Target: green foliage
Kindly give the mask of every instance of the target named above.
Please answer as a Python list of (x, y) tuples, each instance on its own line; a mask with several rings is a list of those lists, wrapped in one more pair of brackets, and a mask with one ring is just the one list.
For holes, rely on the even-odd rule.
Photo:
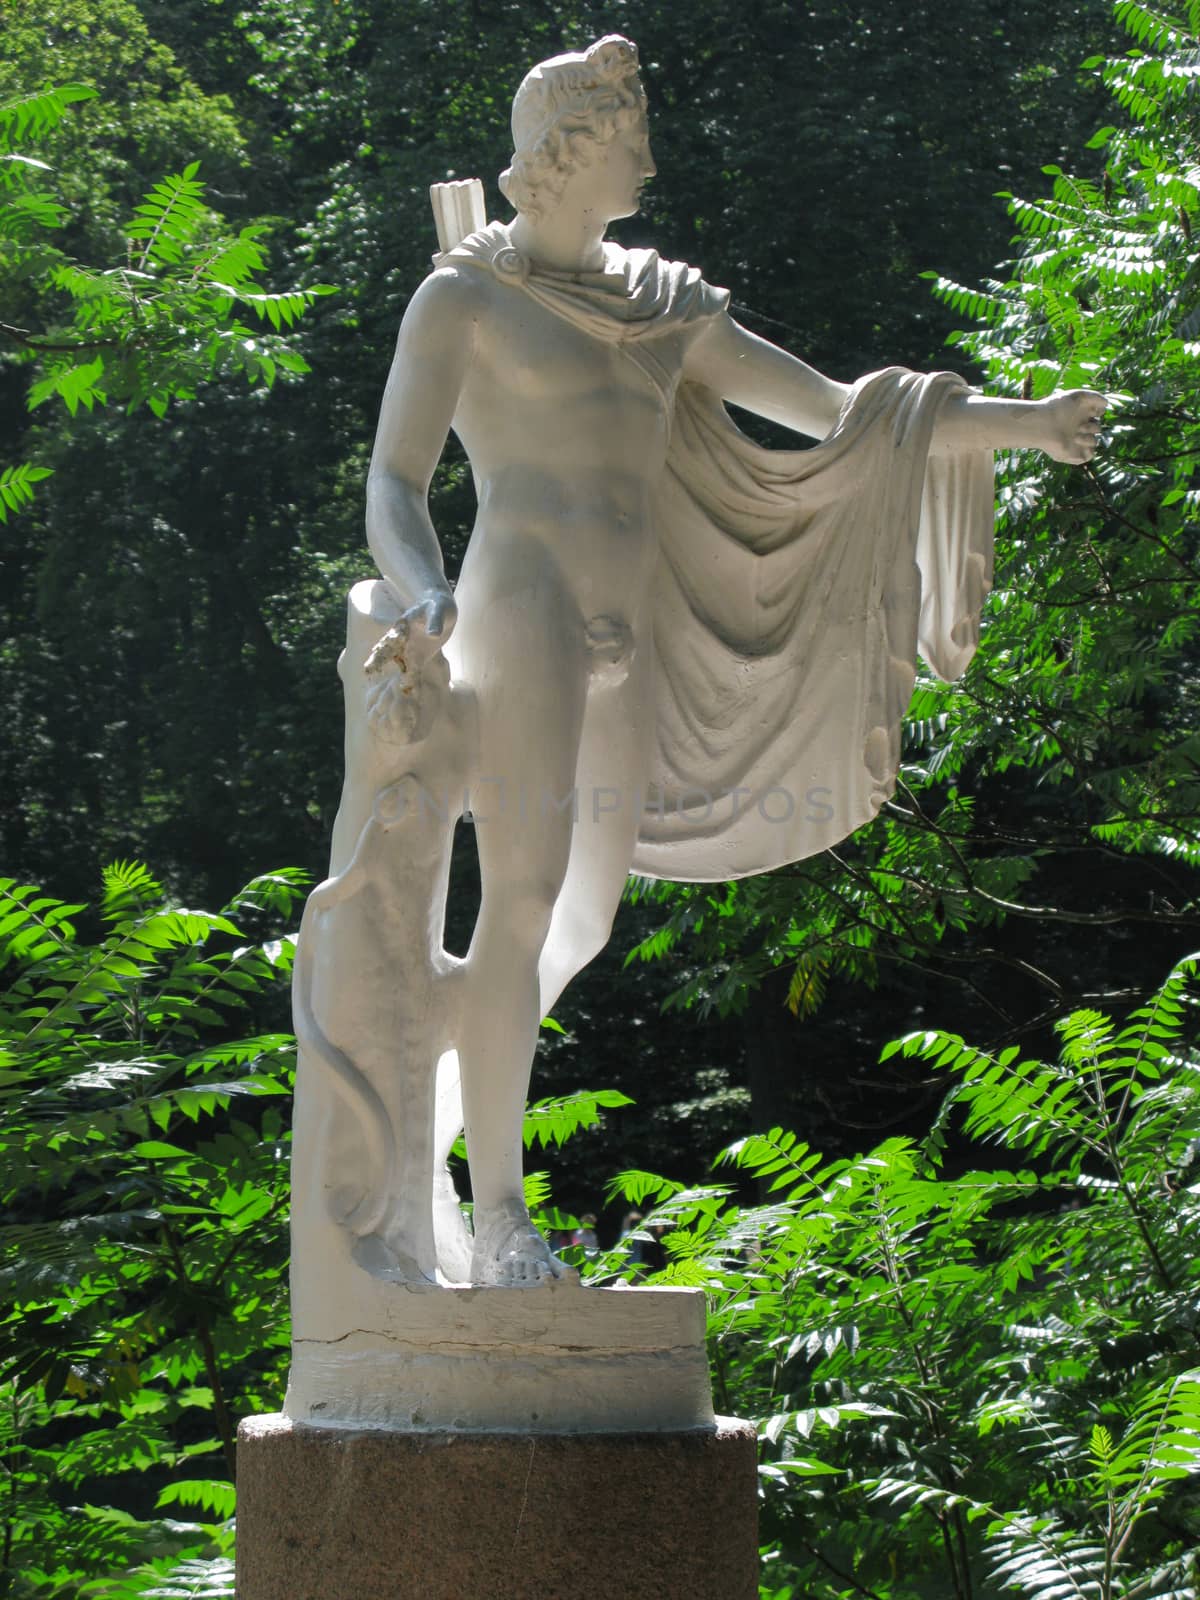
[(29, 504), (33, 498), (33, 484), (51, 475), (49, 469), (37, 467), (28, 462), (15, 467), (4, 468), (0, 473), (0, 522), (7, 522), (10, 512), (16, 511)]
[(0, 106), (0, 132), (4, 139), (3, 158), (7, 161), (19, 161), (23, 159), (13, 151), (13, 144), (22, 142), (26, 136), (35, 137), (43, 136), (58, 126), (69, 105), (94, 98), (95, 92), (90, 86), (79, 84), (65, 84), (24, 94)]
[[(886, 1600), (1012, 1592), (1036, 1600), (1183, 1600), (1199, 1592), (1200, 1506), (1200, 1087), (1195, 959), (1189, 960), (1121, 1027), (1090, 1009), (1062, 1020), (1057, 1061), (1022, 1060), (1012, 1049), (993, 1054), (932, 1030), (896, 1043), (952, 1079), (934, 1134), (922, 1143), (892, 1138), (857, 1159), (828, 1161), (784, 1129), (737, 1141), (720, 1160), (759, 1184), (761, 1204), (735, 1206), (727, 1189), (680, 1190), (635, 1173), (624, 1192), (638, 1204), (659, 1193), (654, 1219), (668, 1222), (668, 1264), (657, 1280), (706, 1288), (718, 1409), (757, 1417), (763, 1442), (761, 1472), (770, 1592), (825, 1600), (863, 1594)], [(957, 1171), (945, 1166), (943, 1131), (948, 1121), (1020, 1164), (1009, 1168)], [(623, 1270), (618, 1252), (594, 1266), (597, 1274)]]
[(524, 1122), (524, 1141), (526, 1148), (554, 1146), (560, 1147), (570, 1137), (583, 1129), (597, 1127), (603, 1109), (614, 1109), (634, 1104), (630, 1097), (614, 1090), (598, 1091), (576, 1091), (568, 1095), (537, 1100), (526, 1111)]
[[(25, 397), (15, 375), (47, 376), (72, 413), (88, 409), (105, 395), (136, 403), (171, 389), (170, 346), (181, 363), (178, 393), (185, 393), (198, 364), (188, 347), (189, 317), (196, 308), (182, 292), (169, 297), (161, 274), (150, 275), (139, 286), (126, 275), (132, 263), (120, 223), (138, 194), (127, 178), (129, 150), (136, 147), (156, 171), (175, 156), (175, 140), (226, 189), (239, 142), (226, 105), (202, 101), (162, 48), (151, 41), (135, 8), (125, 0), (25, 0), (5, 13), (5, 56), (0, 62), (0, 346), (0, 405), (14, 437), (24, 430), (15, 404)], [(23, 448), (40, 458), (39, 477), (48, 468), (44, 423), (40, 448), (30, 439)], [(149, 325), (136, 326), (143, 308)]]
[(975, 290), (936, 280), (940, 301), (982, 325), (953, 339), (983, 370), (990, 391), (1028, 399), (1080, 384), (1106, 391), (1112, 410), (1100, 453), (1088, 469), (1066, 468), (1031, 452), (1000, 460), (997, 570), (978, 655), (962, 682), (950, 687), (922, 674), (908, 713), (899, 786), (876, 822), (840, 847), (767, 878), (724, 887), (644, 885), (637, 891), (666, 912), (636, 953), (645, 959), (680, 950), (696, 964), (675, 1003), (722, 1015), (779, 1002), (808, 1025), (792, 1047), (797, 1056), (822, 1022), (825, 997), (836, 994), (843, 1036), (859, 1011), (959, 1014), (965, 1027), (1011, 1041), (1080, 1006), (1117, 1004), (1145, 992), (1200, 926), (1200, 791), (1196, 762), (1200, 477), (1200, 184), (1200, 126), (1195, 113), (1200, 14), (1192, 0), (1178, 10), (1123, 4), (1114, 10), (1138, 43), (1127, 55), (1092, 58), (1087, 68), (1118, 102), (1077, 175), (1052, 162), (1050, 195), (1011, 202), (1019, 252), (1008, 277)]
[[(31, 370), (28, 404), (31, 411), (56, 396), (70, 415), (115, 400), (132, 410), (143, 404), (161, 418), (170, 403), (193, 397), (202, 382), (239, 372), (252, 384), (272, 385), (279, 370), (299, 375), (308, 367), (294, 345), (278, 337), (327, 286), (264, 294), (258, 278), (266, 266), (261, 224), (230, 233), (221, 218), (205, 204), (196, 162), (156, 183), (121, 226), (107, 194), (88, 194), (94, 214), (82, 227), (71, 203), (72, 174), (67, 174), (65, 203), (52, 163), (31, 152), (47, 143), (50, 156), (71, 148), (62, 126), (71, 108), (97, 100), (94, 85), (68, 82), (0, 100), (0, 286), (8, 303), (0, 329), (10, 365)], [(32, 502), (34, 483), (49, 476), (51, 468), (22, 463), (0, 474), (0, 523)], [(35, 60), (57, 65), (66, 53), (54, 50), (57, 28), (50, 27), (35, 46), (38, 3), (12, 35), (13, 55), (32, 73)], [(136, 50), (136, 29), (127, 31), (133, 12), (110, 0), (99, 15), (87, 18), (79, 36), (101, 35), (107, 22)], [(275, 331), (266, 336), (231, 313), (240, 302)], [(103, 245), (108, 265), (91, 265), (75, 252), (82, 243)], [(115, 225), (100, 240), (88, 236), (94, 217), (108, 213)], [(18, 305), (30, 326), (9, 319)], [(0, 69), (0, 96), (7, 86), (8, 73)], [(52, 20), (59, 27), (68, 20), (61, 10)]]
[(6, 1353), (0, 1377), (0, 1446), (8, 1481), (2, 1593), (19, 1596), (229, 1593), (234, 1435), (239, 1415), (278, 1406), (287, 1357), (286, 1300), (287, 1124), (278, 1100), (290, 1091), (295, 1045), (287, 1033), (237, 1030), (269, 1002), (291, 970), (291, 940), (247, 938), (243, 928), (291, 918), (302, 883), (291, 870), (258, 877), (219, 914), (179, 908), (138, 863), (116, 863), (104, 870), (103, 898), (96, 914), (9, 879), (0, 879), (0, 1087), (4, 1225), (0, 1230), (0, 1309)]
[[(24, 161), (0, 164), (13, 180), (0, 199), (28, 201), (16, 238), (0, 240), (0, 425), (12, 461), (38, 463), (27, 471), (0, 460), (0, 521), (9, 521), (0, 550), (0, 694), (7, 708), (0, 751), (13, 802), (5, 808), (3, 856), (9, 870), (55, 881), (84, 898), (103, 859), (129, 854), (164, 862), (168, 876), (207, 903), (222, 900), (242, 878), (246, 859), (304, 859), (315, 869), (322, 840), (292, 753), (337, 717), (331, 593), (349, 586), (298, 560), (295, 494), (311, 449), (287, 415), (318, 418), (300, 383), (315, 275), (280, 261), (285, 224), (277, 192), (264, 204), (264, 181), (278, 171), (223, 92), (204, 92), (149, 31), (132, 0), (26, 0), (5, 10), (0, 96)], [(50, 82), (86, 90), (87, 99), (31, 97), (29, 88)], [(210, 10), (210, 26), (229, 34), (228, 18)], [(324, 650), (305, 643), (313, 628), (329, 639)], [(247, 760), (232, 754), (242, 740), (256, 752)], [(194, 873), (180, 863), (206, 858), (210, 866)], [(332, 773), (332, 756), (305, 769)]]
[[(68, 213), (50, 198), (46, 167), (13, 147), (31, 134), (55, 127), (70, 104), (90, 97), (91, 90), (68, 85), (0, 106), (0, 124), (12, 165), (0, 167), (6, 191), (0, 215), (0, 235), (14, 242), (10, 269), (24, 274), (28, 292), (45, 300), (51, 323), (44, 333), (0, 323), (0, 330), (42, 374), (30, 387), (30, 410), (57, 395), (73, 417), (79, 408), (120, 399), (132, 410), (144, 403), (161, 418), (171, 401), (193, 397), (200, 383), (234, 371), (269, 386), (280, 368), (293, 374), (309, 370), (299, 353), (275, 334), (292, 325), (317, 296), (333, 292), (324, 285), (272, 295), (260, 290), (257, 276), (266, 266), (258, 225), (229, 234), (205, 203), (198, 162), (158, 181), (141, 200), (123, 229), (123, 260), (102, 269), (83, 265), (33, 232), (61, 227)], [(240, 301), (276, 332), (265, 336), (230, 314)]]
[[(235, 1572), (232, 1554), (213, 1557), (188, 1557), (177, 1561), (169, 1558), (144, 1564), (138, 1571), (86, 1585), (79, 1594), (99, 1600), (232, 1600), (235, 1593)], [(232, 1551), (232, 1533), (227, 1527), (215, 1530), (219, 1536), (214, 1542)]]
[[(241, 1415), (279, 1409), (289, 1352), (286, 1293), (289, 1118), (280, 1102), (290, 1092), (295, 1057), (291, 1034), (238, 1027), (277, 1008), (292, 962), (292, 938), (248, 937), (247, 929), (294, 921), (304, 876), (289, 868), (256, 878), (217, 914), (177, 906), (143, 864), (117, 861), (104, 869), (102, 898), (94, 911), (8, 878), (0, 879), (0, 1089), (4, 1224), (0, 1229), (0, 1314), (5, 1354), (0, 1370), (0, 1453), (8, 1478), (0, 1594), (22, 1597), (232, 1596), (235, 1429)], [(531, 1105), (524, 1128), (528, 1147), (556, 1147), (630, 1101), (617, 1091), (577, 1092)], [(527, 1178), (527, 1198), (545, 1228), (574, 1228), (577, 1219), (552, 1207), (545, 1173)]]
[[(705, 1289), (718, 1406), (759, 1419), (769, 1593), (902, 1600), (994, 1590), (1042, 1600), (1164, 1600), (1194, 1596), (1200, 1460), (1199, 1267), (1192, 1244), (1200, 1227), (1200, 1080), (1193, 959), (1122, 1025), (1091, 1009), (1063, 1019), (1056, 1062), (979, 1049), (942, 1030), (909, 1034), (891, 1049), (950, 1078), (942, 1111), (924, 1142), (890, 1139), (860, 1158), (828, 1161), (786, 1129), (742, 1138), (724, 1152), (721, 1165), (760, 1186), (761, 1204), (738, 1206), (729, 1182), (689, 1188), (642, 1171), (621, 1174), (615, 1187), (667, 1231), (663, 1282)], [(0, 879), (0, 948), (9, 985), (0, 1004), (0, 1077), (7, 1222), (0, 1236), (6, 1342), (0, 1446), (10, 1476), (8, 1593), (15, 1596), (232, 1594), (232, 1429), (239, 1414), (277, 1406), (287, 1353), (284, 1295), (287, 1134), (274, 1103), (291, 1081), (291, 1037), (236, 1029), (238, 1015), (262, 1005), (290, 968), (291, 942), (246, 938), (245, 926), (293, 917), (297, 874), (265, 874), (218, 914), (176, 907), (142, 865), (113, 863), (96, 912)], [(530, 1108), (526, 1144), (557, 1145), (629, 1101), (611, 1092), (574, 1094)], [(1012, 1169), (948, 1170), (943, 1154), (950, 1126), (1016, 1159)], [(575, 1252), (593, 1279), (646, 1278), (632, 1240), (605, 1254)], [(531, 1174), (526, 1192), (547, 1228), (575, 1222), (552, 1207), (546, 1174)]]

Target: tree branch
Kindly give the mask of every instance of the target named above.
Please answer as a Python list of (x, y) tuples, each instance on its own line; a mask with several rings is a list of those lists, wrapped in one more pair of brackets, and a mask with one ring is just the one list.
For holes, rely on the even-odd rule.
[(103, 340), (86, 340), (65, 342), (52, 339), (48, 336), (36, 334), (28, 330), (0, 321), (0, 333), (17, 343), (38, 353), (76, 353), (117, 347), (119, 341), (111, 339)]

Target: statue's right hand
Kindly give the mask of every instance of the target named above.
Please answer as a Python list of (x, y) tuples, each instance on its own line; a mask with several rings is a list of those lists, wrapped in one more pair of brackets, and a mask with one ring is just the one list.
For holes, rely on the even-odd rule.
[(427, 592), (418, 603), (406, 609), (378, 639), (364, 661), (367, 720), (374, 733), (389, 743), (405, 745), (418, 743), (429, 734), (450, 684), (450, 667), (440, 652), (457, 619), (457, 607), (449, 590)]
[(1053, 459), (1067, 464), (1081, 465), (1092, 459), (1096, 452), (1106, 405), (1106, 396), (1099, 392), (1080, 389), (1059, 392), (1037, 403), (1041, 412), (1044, 435), (1041, 446)]
[(448, 589), (428, 591), (415, 605), (408, 608), (402, 615), (401, 621), (410, 637), (414, 630), (418, 630), (432, 640), (437, 640), (439, 649), (448, 641), (457, 620), (457, 607), (453, 594)]

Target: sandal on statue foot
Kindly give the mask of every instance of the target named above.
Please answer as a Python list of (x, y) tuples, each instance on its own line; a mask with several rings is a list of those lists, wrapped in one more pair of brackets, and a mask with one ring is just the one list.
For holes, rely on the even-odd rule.
[(518, 1201), (506, 1201), (495, 1209), (476, 1233), (471, 1269), (471, 1282), (476, 1285), (515, 1287), (536, 1287), (560, 1280), (579, 1284), (579, 1274), (555, 1256), (530, 1219), (526, 1207)]

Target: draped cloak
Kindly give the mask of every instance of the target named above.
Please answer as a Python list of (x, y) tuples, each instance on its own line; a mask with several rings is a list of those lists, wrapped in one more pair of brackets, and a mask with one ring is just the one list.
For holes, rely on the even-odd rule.
[(978, 643), (980, 610), (992, 577), (993, 488), (990, 450), (930, 454), (933, 425), (946, 395), (965, 386), (957, 375), (887, 368), (855, 383), (830, 433), (815, 447), (792, 451), (763, 449), (740, 432), (713, 391), (681, 378), (679, 345), (662, 348), (663, 335), (699, 325), (727, 309), (728, 292), (705, 283), (696, 269), (607, 243), (603, 271), (572, 275), (536, 268), (514, 249), (504, 226), (494, 223), (436, 259), (438, 265), (475, 265), (627, 356), (657, 393), (671, 426), (664, 473), (653, 494), (652, 516), (660, 544), (653, 595), (655, 738), (633, 871), (683, 881), (717, 881), (755, 873), (820, 852), (871, 820), (892, 792), (900, 760), (901, 721), (913, 690), (917, 650), (938, 676), (950, 681), (963, 673)]

